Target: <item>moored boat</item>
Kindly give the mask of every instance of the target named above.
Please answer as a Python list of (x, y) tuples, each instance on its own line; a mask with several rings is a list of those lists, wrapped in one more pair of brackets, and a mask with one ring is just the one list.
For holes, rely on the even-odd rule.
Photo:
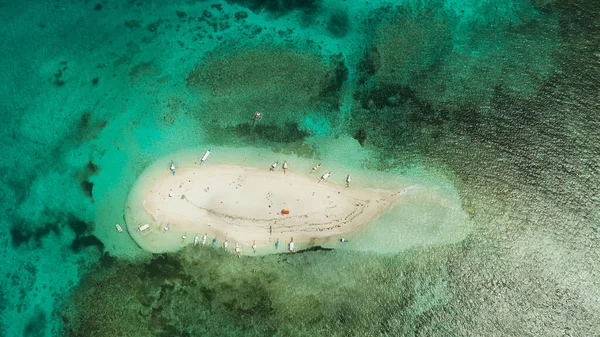
[(205, 163), (211, 153), (212, 148), (209, 148), (204, 154), (202, 158), (201, 159), (201, 164)]
[(148, 230), (150, 228), (150, 224), (145, 224), (143, 225), (138, 228), (138, 232), (142, 232)]

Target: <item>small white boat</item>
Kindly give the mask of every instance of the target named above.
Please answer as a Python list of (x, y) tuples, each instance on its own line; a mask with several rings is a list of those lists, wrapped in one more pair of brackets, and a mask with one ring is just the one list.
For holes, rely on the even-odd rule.
[(164, 227), (163, 231), (164, 229), (164, 232), (166, 232), (170, 230), (170, 223), (169, 223)]
[(138, 232), (142, 232), (147, 230), (151, 227), (150, 226), (149, 224), (145, 224), (143, 225), (138, 228)]
[(253, 117), (253, 123), (255, 123), (259, 122), (262, 117), (262, 113), (263, 112), (259, 111), (255, 113)]
[(211, 148), (209, 148), (204, 154), (202, 158), (201, 159), (201, 163), (205, 163), (211, 153)]
[(118, 224), (115, 225), (118, 232), (121, 233), (123, 231), (122, 227)]

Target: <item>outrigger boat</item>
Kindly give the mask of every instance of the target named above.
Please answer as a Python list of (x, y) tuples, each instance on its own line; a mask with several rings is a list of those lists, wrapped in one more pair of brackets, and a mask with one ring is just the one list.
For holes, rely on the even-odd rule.
[(323, 174), (318, 182), (319, 183), (328, 179), (331, 174), (331, 172), (326, 172), (328, 173)]
[(149, 224), (145, 224), (141, 226), (140, 226), (137, 231), (139, 232), (143, 232), (149, 229), (150, 227), (150, 225)]
[(253, 118), (253, 122), (254, 124), (260, 121), (261, 120), (263, 115), (261, 111), (257, 111), (254, 115)]
[(314, 173), (315, 172), (321, 167), (322, 163), (318, 163), (320, 164), (315, 165), (312, 169), (310, 173)]
[(294, 239), (292, 236), (289, 244), (289, 251), (290, 255), (292, 255), (294, 250)]
[(170, 168), (171, 171), (174, 176), (176, 172), (176, 169), (173, 161), (171, 161)]
[(118, 224), (115, 225), (118, 232), (121, 233), (123, 231), (120, 225)]
[(199, 233), (196, 233), (195, 237), (194, 238), (194, 247), (197, 246), (197, 245), (199, 241)]
[(202, 158), (201, 159), (201, 164), (204, 164), (208, 158), (211, 153), (212, 148), (209, 148), (204, 154)]

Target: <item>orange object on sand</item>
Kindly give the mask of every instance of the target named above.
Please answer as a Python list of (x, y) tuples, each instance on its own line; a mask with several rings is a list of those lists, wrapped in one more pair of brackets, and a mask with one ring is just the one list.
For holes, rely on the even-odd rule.
[(288, 210), (284, 209), (280, 212), (283, 214), (288, 214), (291, 212)]

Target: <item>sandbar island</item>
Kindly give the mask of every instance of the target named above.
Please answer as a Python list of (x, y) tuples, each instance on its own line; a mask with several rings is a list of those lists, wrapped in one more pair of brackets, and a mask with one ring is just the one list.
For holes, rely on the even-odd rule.
[[(183, 245), (196, 243), (206, 235), (209, 243), (221, 247), (226, 240), (230, 250), (239, 244), (246, 255), (286, 252), (293, 237), (296, 250), (338, 240), (343, 236), (372, 221), (385, 211), (396, 199), (392, 191), (362, 188), (349, 188), (320, 179), (326, 172), (319, 171), (314, 174), (276, 171), (233, 165), (197, 165), (189, 167), (178, 168), (175, 175), (169, 170), (148, 170), (137, 181), (129, 196), (126, 207), (126, 220), (128, 229), (137, 243), (144, 249), (156, 253), (179, 250)], [(144, 225), (144, 231), (139, 230)]]

